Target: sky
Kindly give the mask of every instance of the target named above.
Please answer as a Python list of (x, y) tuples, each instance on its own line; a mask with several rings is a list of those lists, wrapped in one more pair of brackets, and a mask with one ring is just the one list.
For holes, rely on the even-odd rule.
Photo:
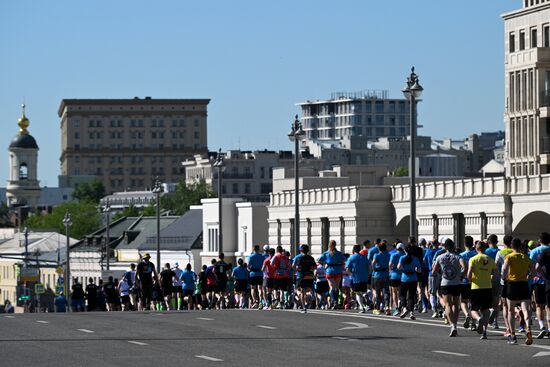
[(60, 170), (61, 136), (57, 111), (62, 98), (127, 98), (150, 96), (154, 98), (211, 98), (208, 110), (208, 149), (255, 149), (292, 150), (287, 134), (294, 116), (299, 111), (295, 104), (306, 100), (329, 99), (331, 92), (388, 89), (391, 97), (402, 97), (401, 90), (413, 64), (425, 90), (418, 110), (421, 135), (430, 135), (436, 138), (463, 138), (473, 133), (503, 129), (504, 91), (504, 38), (501, 14), (521, 8), (522, 0), (383, 0), (279, 0), (275, 1), (107, 0), (58, 0), (54, 1), (0, 0), (0, 145), (5, 155), (0, 161), (0, 186), (4, 186), (8, 177), (8, 145), (18, 130), (17, 123), (24, 100), (31, 124), (29, 130), (40, 146), (38, 175), (43, 186), (55, 187)]

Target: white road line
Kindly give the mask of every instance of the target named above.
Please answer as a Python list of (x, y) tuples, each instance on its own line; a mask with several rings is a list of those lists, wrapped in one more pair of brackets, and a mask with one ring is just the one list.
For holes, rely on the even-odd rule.
[(211, 318), (200, 317), (195, 318), (198, 320), (213, 321), (215, 320)]
[(137, 345), (142, 346), (148, 345), (149, 344), (141, 342), (135, 341), (128, 341), (128, 343)]
[(353, 325), (351, 326), (345, 327), (338, 329), (338, 331), (347, 330), (361, 329), (368, 328), (368, 326), (367, 324), (352, 322), (343, 322), (345, 324)]
[(9, 318), (12, 319), (16, 317), (14, 316), (10, 316), (12, 315), (8, 316), (4, 316), (5, 318)]
[(263, 325), (256, 325), (256, 327), (261, 328), (268, 329), (272, 330), (277, 329), (276, 327)]
[(341, 337), (335, 336), (337, 337), (332, 337), (333, 339), (342, 340), (350, 341), (354, 342), (355, 341), (359, 341), (359, 339), (349, 338), (345, 337)]
[(216, 358), (208, 356), (202, 355), (197, 355), (194, 357), (198, 358), (203, 359), (210, 361), (217, 362), (223, 362), (223, 360), (221, 359)]
[(432, 351), (433, 353), (444, 354), (456, 356), (463, 357), (467, 357), (470, 355), (466, 354), (459, 353), (444, 351)]
[(86, 329), (76, 329), (79, 331), (86, 333), (94, 333), (94, 331)]
[(48, 324), (49, 322), (48, 321), (40, 320), (36, 320), (37, 324), (38, 323)]

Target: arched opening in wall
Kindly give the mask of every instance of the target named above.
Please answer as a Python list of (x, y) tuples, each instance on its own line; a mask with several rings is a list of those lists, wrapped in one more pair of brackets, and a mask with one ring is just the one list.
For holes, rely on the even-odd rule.
[(536, 211), (530, 213), (523, 217), (515, 227), (512, 232), (512, 236), (519, 238), (523, 240), (537, 240), (540, 233), (546, 231), (547, 233), (550, 229), (550, 214), (545, 212), (540, 211)]
[(22, 180), (27, 180), (28, 178), (28, 168), (26, 163), (22, 163), (19, 167), (19, 179)]
[[(400, 239), (404, 243), (408, 241), (410, 234), (410, 216), (404, 216), (397, 225), (396, 228), (395, 232), (396, 238)], [(417, 222), (417, 229), (418, 227), (419, 222), (417, 219), (416, 224)], [(422, 237), (421, 233), (418, 237)]]

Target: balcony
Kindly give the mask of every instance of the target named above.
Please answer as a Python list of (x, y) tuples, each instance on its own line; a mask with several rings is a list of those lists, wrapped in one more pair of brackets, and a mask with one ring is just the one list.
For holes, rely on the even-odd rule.
[[(222, 178), (225, 179), (253, 179), (253, 175), (251, 172), (247, 173), (223, 172), (222, 174)], [(218, 179), (218, 174), (216, 171), (213, 175), (213, 179)]]

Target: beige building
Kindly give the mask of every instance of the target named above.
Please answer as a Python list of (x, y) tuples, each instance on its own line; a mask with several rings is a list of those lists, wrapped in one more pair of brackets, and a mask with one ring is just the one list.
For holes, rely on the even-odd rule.
[(542, 0), (523, 0), (523, 8), (503, 15), (505, 26), (505, 80), (506, 108), (505, 113), (506, 135), (506, 174), (510, 176), (520, 176), (550, 173), (550, 2)]
[(210, 99), (155, 99), (148, 97), (141, 99), (137, 97), (133, 99), (62, 99), (58, 112), (61, 121), (62, 150), (60, 159), (61, 163), (61, 182), (75, 182), (79, 176), (98, 177), (104, 183), (107, 193), (128, 190), (141, 190), (152, 187), (156, 176), (165, 182), (174, 182), (183, 177), (180, 162), (194, 155), (207, 152), (207, 106)]

